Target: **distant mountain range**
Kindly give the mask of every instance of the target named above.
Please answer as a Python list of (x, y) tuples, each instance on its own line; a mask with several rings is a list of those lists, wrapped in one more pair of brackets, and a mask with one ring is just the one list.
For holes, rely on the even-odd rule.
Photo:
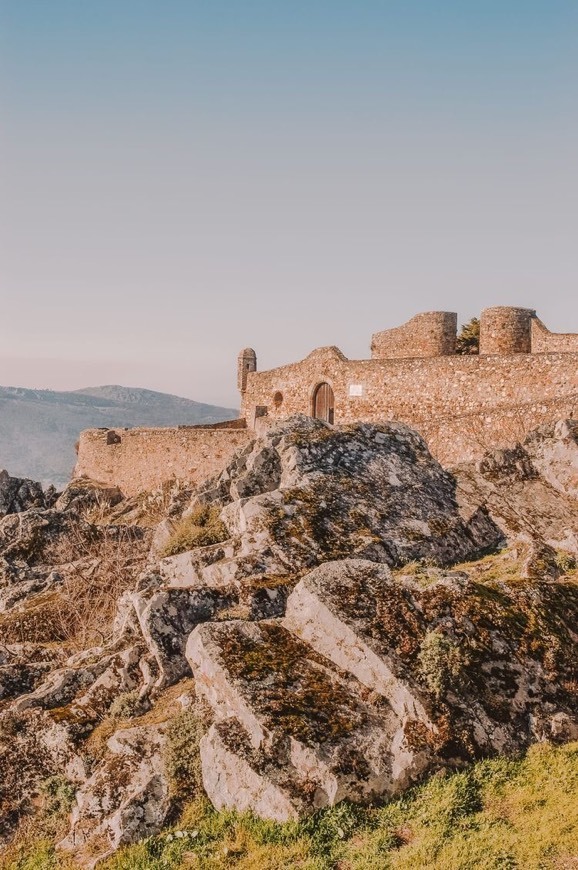
[(59, 392), (0, 386), (0, 469), (5, 468), (14, 476), (22, 476), (61, 487), (68, 482), (75, 462), (75, 444), (82, 429), (104, 427), (165, 426), (214, 423), (237, 418), (237, 410), (200, 403), (179, 397), (149, 390), (112, 385), (90, 388), (69, 392)]

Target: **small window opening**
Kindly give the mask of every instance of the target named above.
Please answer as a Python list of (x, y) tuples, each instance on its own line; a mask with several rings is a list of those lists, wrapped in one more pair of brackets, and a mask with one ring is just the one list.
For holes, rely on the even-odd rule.
[(280, 408), (283, 402), (283, 395), (280, 391), (276, 391), (273, 397), (273, 404), (275, 408)]

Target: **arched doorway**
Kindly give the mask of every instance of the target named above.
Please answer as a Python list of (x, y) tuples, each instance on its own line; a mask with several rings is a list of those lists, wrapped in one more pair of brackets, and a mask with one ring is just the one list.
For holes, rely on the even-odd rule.
[(313, 416), (318, 419), (331, 424), (334, 424), (334, 394), (332, 388), (328, 383), (324, 382), (319, 384), (316, 388), (313, 397)]

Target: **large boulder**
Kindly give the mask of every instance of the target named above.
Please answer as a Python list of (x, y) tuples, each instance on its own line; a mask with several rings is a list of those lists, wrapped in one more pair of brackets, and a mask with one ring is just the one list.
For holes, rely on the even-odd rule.
[(83, 478), (79, 478), (71, 481), (60, 495), (55, 503), (56, 509), (60, 511), (73, 511), (86, 513), (91, 511), (97, 515), (100, 510), (103, 514), (108, 510), (123, 501), (122, 492), (116, 487), (108, 486)]
[[(399, 732), (400, 719), (385, 699), (374, 698), (369, 704), (368, 694), (357, 680), (336, 667), (276, 621), (249, 622), (235, 621), (200, 625), (192, 634), (187, 645), (187, 656), (195, 676), (196, 691), (211, 706), (217, 724), (201, 743), (204, 785), (214, 804), (242, 809), (259, 806), (265, 816), (279, 820), (291, 818), (302, 809), (332, 805), (344, 799), (363, 800), (401, 790), (423, 769), (426, 754), (413, 752)], [(276, 795), (269, 809), (262, 794)], [(238, 761), (234, 763), (234, 745), (239, 745)]]
[(457, 504), (454, 478), (432, 458), (421, 436), (401, 424), (360, 424), (336, 427), (300, 415), (271, 428), (238, 454), (218, 478), (209, 482), (196, 500), (221, 508), (221, 517), (230, 535), (229, 541), (164, 558), (159, 567), (166, 586), (203, 586), (223, 590), (254, 574), (298, 576), (320, 563), (341, 558), (357, 557), (396, 566), (419, 559), (445, 565), (472, 558), (497, 546), (504, 536), (482, 507), (473, 506), (460, 511)]
[(356, 560), (346, 560), (321, 566), (302, 579), (287, 600), (286, 627), (334, 664), (353, 674), (369, 689), (384, 697), (405, 723), (445, 757), (466, 758), (488, 753), (517, 751), (535, 740), (554, 736), (553, 717), (560, 714), (578, 726), (578, 700), (573, 688), (575, 657), (578, 652), (574, 627), (578, 620), (578, 588), (573, 581), (552, 583), (547, 579), (520, 587), (497, 581), (478, 582), (463, 572), (442, 572), (426, 585), (410, 576), (391, 576), (386, 567)]
[(482, 755), (519, 752), (534, 741), (571, 739), (578, 735), (578, 709), (574, 687), (578, 593), (575, 582), (539, 582), (521, 589), (498, 582), (479, 583), (463, 572), (440, 571), (427, 586), (410, 576), (393, 576), (387, 566), (364, 560), (343, 560), (324, 564), (304, 576), (289, 596), (285, 619), (253, 623), (242, 621), (200, 624), (193, 632), (186, 647), (198, 694), (211, 706), (215, 723), (201, 742), (203, 781), (209, 797), (218, 808), (250, 809), (268, 818), (287, 820), (321, 806), (332, 805), (345, 798), (359, 802), (398, 792), (429, 767), (457, 765)]
[(164, 762), (165, 726), (160, 724), (120, 729), (107, 741), (108, 754), (104, 761), (76, 793), (76, 801), (72, 811), (70, 832), (59, 844), (60, 848), (74, 853), (81, 866), (93, 867), (121, 845), (135, 842), (157, 832), (165, 820), (170, 807), (169, 783)]
[(189, 673), (189, 667), (184, 653), (187, 638), (197, 625), (212, 619), (229, 603), (228, 599), (209, 589), (195, 589), (189, 590), (176, 588), (157, 591), (137, 591), (125, 597), (134, 609), (143, 638), (155, 660), (158, 676), (155, 684), (156, 688), (173, 684)]

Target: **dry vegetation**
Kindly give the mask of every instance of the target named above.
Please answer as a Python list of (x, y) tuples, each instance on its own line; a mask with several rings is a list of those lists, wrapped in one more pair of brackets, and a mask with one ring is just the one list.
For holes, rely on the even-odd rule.
[(168, 556), (173, 555), (202, 546), (206, 546), (224, 541), (229, 537), (228, 530), (220, 518), (220, 510), (217, 506), (201, 505), (190, 514), (179, 521), (176, 525), (170, 538), (163, 549), (162, 556)]
[(0, 617), (0, 633), (5, 643), (31, 642), (46, 643), (58, 642), (66, 644), (72, 651), (84, 649), (105, 643), (111, 636), (118, 598), (132, 584), (145, 563), (149, 544), (148, 538), (140, 529), (128, 527), (102, 527), (89, 535), (74, 527), (56, 541), (43, 555), (44, 560), (55, 567), (62, 580), (44, 593), (30, 597), (24, 606)]

